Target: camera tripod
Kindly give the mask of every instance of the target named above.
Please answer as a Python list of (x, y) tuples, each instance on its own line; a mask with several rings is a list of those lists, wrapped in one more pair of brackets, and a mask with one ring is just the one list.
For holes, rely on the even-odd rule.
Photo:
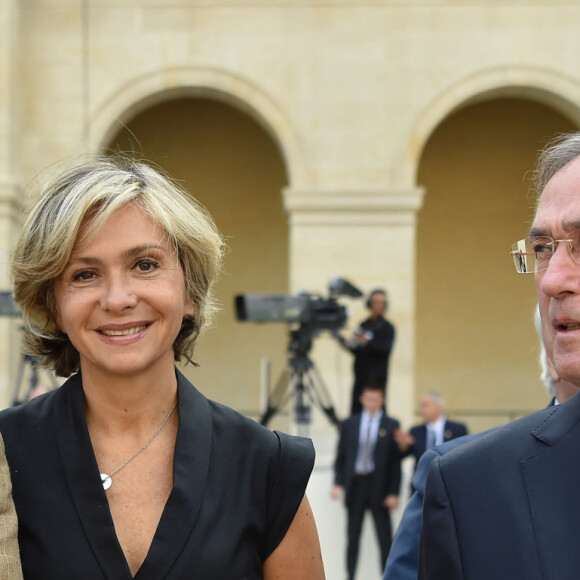
[[(26, 354), (22, 354), (18, 371), (18, 375), (13, 396), (12, 405), (15, 406), (27, 401), (39, 383), (39, 373), (36, 359), (30, 355)], [(28, 385), (23, 395), (23, 382), (25, 371), (28, 366), (30, 370), (28, 381)], [(50, 388), (53, 389), (58, 386), (56, 380), (52, 374), (50, 374), (50, 379), (51, 383)]]
[[(13, 392), (12, 405), (15, 406), (27, 401), (31, 396), (39, 384), (39, 371), (36, 358), (30, 355), (22, 353), (18, 370), (17, 379)], [(0, 290), (0, 317), (18, 318), (22, 317), (22, 313), (15, 304), (10, 290)], [(54, 389), (58, 387), (57, 381), (54, 375), (50, 372), (46, 371), (50, 384), (46, 389)], [(27, 368), (29, 368), (28, 385), (26, 389), (23, 389), (23, 383)], [(21, 325), (20, 329), (25, 330)]]
[(292, 395), (294, 399), (294, 410), (296, 423), (300, 425), (310, 424), (311, 420), (311, 409), (313, 404), (321, 410), (335, 426), (339, 427), (340, 423), (338, 419), (328, 391), (317, 368), (308, 355), (312, 345), (312, 340), (307, 328), (300, 328), (290, 332), (291, 338), (289, 348), (290, 356), (286, 368), (281, 374), (272, 391), (268, 393), (266, 409), (259, 422), (266, 427), (271, 418), (287, 403)]

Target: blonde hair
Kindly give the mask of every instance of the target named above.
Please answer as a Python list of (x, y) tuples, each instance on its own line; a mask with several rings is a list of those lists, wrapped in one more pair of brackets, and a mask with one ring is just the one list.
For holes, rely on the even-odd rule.
[[(144, 163), (123, 157), (99, 157), (62, 172), (45, 187), (23, 224), (12, 257), (13, 299), (22, 308), (25, 330), (25, 351), (38, 359), (39, 365), (53, 369), (58, 376), (67, 376), (79, 369), (79, 355), (68, 338), (57, 328), (54, 295), (54, 281), (65, 269), (76, 242), (87, 242), (112, 214), (128, 204), (137, 204), (165, 232), (176, 251), (183, 271), (188, 295), (195, 305), (195, 313), (183, 321), (182, 327), (174, 343), (175, 359), (189, 358), (201, 329), (213, 315), (215, 308), (212, 289), (221, 267), (224, 246), (222, 238), (207, 211), (188, 193), (159, 171)], [(83, 240), (76, 240), (83, 225)]]

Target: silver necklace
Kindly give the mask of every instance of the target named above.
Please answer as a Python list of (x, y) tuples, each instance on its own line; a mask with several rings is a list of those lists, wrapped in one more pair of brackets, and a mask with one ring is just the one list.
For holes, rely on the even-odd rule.
[(161, 432), (171, 417), (177, 406), (177, 400), (172, 408), (161, 424), (151, 438), (137, 451), (122, 463), (109, 474), (105, 473), (101, 473), (100, 475), (103, 487), (105, 491), (111, 487), (113, 482), (111, 478), (133, 460), (149, 446)]

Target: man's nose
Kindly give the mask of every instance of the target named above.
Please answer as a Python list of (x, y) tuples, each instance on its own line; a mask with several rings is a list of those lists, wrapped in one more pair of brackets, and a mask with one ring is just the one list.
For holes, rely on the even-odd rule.
[(563, 293), (578, 293), (580, 290), (580, 266), (573, 261), (568, 244), (566, 243), (559, 243), (549, 261), (547, 268), (543, 271), (536, 274), (536, 278), (538, 286), (543, 292), (551, 296), (557, 296)]

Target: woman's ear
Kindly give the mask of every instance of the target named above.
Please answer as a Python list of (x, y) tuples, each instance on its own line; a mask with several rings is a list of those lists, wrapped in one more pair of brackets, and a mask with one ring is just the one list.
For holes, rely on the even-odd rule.
[(185, 303), (184, 308), (184, 318), (187, 317), (193, 317), (195, 313), (196, 310), (194, 300), (189, 296), (188, 296)]

